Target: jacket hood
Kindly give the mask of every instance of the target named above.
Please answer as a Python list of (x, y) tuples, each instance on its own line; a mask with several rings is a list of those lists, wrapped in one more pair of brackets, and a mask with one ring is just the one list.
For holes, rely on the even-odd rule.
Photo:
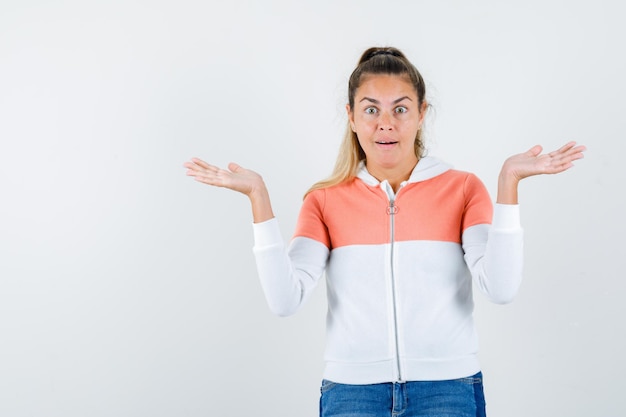
[[(420, 159), (406, 182), (409, 183), (413, 183), (427, 180), (442, 174), (452, 168), (452, 166), (433, 157), (425, 156)], [(378, 186), (381, 182), (368, 172), (363, 161), (361, 161), (357, 175), (357, 177), (367, 184), (373, 186)]]

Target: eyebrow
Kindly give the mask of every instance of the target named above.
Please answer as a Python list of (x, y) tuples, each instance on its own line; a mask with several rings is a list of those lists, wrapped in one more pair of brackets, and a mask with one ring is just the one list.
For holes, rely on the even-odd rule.
[[(381, 103), (377, 100), (369, 97), (365, 97), (359, 101), (361, 102), (366, 100), (375, 104), (379, 104)], [(411, 98), (407, 96), (403, 96), (403, 97), (397, 99), (392, 102), (392, 104), (396, 104), (406, 99), (407, 99), (412, 102)]]

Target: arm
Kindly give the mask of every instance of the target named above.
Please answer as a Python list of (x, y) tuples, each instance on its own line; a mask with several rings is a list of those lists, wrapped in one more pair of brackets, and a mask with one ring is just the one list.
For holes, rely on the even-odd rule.
[(523, 261), (523, 231), (519, 222), (519, 209), (518, 205), (496, 204), (491, 225), (484, 224), (471, 227), (466, 230), (463, 235), (463, 246), (465, 253), (465, 259), (476, 283), (481, 292), (493, 303), (504, 304), (511, 302), (516, 295), (522, 281)]
[(464, 247), (467, 261), (480, 289), (495, 303), (509, 303), (514, 297), (522, 281), (523, 258), (523, 232), (519, 222), (518, 188), (519, 181), (533, 175), (560, 173), (572, 167), (575, 160), (583, 158), (584, 146), (578, 146), (571, 141), (559, 149), (547, 154), (541, 154), (542, 147), (538, 145), (524, 153), (512, 156), (504, 162), (498, 181), (498, 192), (492, 225), (488, 227), (480, 225), (467, 229), (463, 236)]
[(466, 182), (464, 192), (466, 196), (462, 241), (465, 259), (477, 288), (492, 302), (502, 304), (512, 301), (517, 292), (522, 280), (523, 252), (523, 232), (519, 219), (519, 206), (514, 204), (496, 204), (492, 211), (491, 197), (481, 181), (473, 175), (469, 175)]
[(259, 276), (270, 310), (280, 316), (287, 316), (295, 313), (304, 304), (323, 275), (329, 257), (330, 247), (320, 196), (325, 194), (313, 192), (306, 196), (299, 214), (295, 234), (286, 251), (278, 226), (277, 220), (273, 219), (262, 223), (254, 224), (255, 240), (254, 252)]
[(583, 146), (578, 145), (574, 142), (570, 142), (559, 149), (547, 154), (541, 154), (542, 148), (539, 144), (524, 153), (511, 156), (503, 164), (498, 180), (498, 193), (496, 202), (500, 204), (518, 204), (518, 187), (519, 181), (530, 176), (544, 174), (556, 174), (565, 171), (573, 166), (573, 161), (580, 159), (584, 157), (583, 152), (587, 149)]
[(313, 239), (295, 238), (287, 249), (284, 244), (278, 223), (273, 214), (268, 191), (260, 175), (250, 170), (245, 169), (234, 163), (229, 164), (228, 170), (221, 169), (196, 158), (184, 164), (188, 170), (186, 174), (193, 177), (198, 181), (209, 185), (227, 188), (244, 194), (250, 199), (254, 222), (253, 227), (255, 240), (254, 251), (259, 276), (270, 310), (281, 317), (293, 314), (301, 307), (317, 284), (324, 271), (329, 251), (326, 245)]
[(253, 171), (245, 169), (234, 163), (230, 163), (227, 170), (222, 169), (211, 165), (197, 158), (193, 158), (188, 162), (183, 165), (188, 169), (187, 175), (194, 177), (197, 181), (214, 186), (227, 188), (241, 193), (247, 196), (250, 200), (253, 216), (254, 223), (259, 223), (273, 218), (274, 216), (268, 191), (261, 176)]
[(301, 237), (294, 237), (286, 251), (276, 218), (271, 220), (253, 225), (255, 240), (254, 253), (259, 277), (270, 311), (279, 316), (288, 316), (297, 312), (304, 304), (318, 283), (323, 274), (328, 257), (329, 251), (325, 245), (313, 239)]

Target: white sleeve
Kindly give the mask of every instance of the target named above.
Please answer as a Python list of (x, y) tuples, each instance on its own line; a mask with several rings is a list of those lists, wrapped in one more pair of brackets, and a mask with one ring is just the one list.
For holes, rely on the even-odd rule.
[(270, 309), (274, 313), (280, 316), (287, 316), (295, 313), (306, 300), (319, 281), (323, 274), (329, 254), (328, 248), (323, 244), (313, 239), (302, 237), (294, 238), (286, 251), (277, 220), (274, 218), (267, 221), (253, 224), (255, 243), (253, 250), (262, 287)]
[(465, 260), (469, 268), (475, 283), (486, 296), (494, 303), (502, 304), (511, 302), (517, 293), (522, 280), (523, 260), (523, 230), (520, 224), (519, 205), (496, 204), (494, 208), (493, 225), (476, 225), (465, 230), (462, 237)]

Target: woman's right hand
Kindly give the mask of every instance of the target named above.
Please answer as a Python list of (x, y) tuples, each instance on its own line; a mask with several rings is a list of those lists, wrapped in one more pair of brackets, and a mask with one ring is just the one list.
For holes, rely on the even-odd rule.
[(251, 170), (246, 169), (234, 163), (230, 163), (227, 170), (211, 165), (197, 158), (193, 158), (184, 164), (187, 169), (187, 175), (195, 178), (195, 180), (209, 185), (227, 188), (241, 193), (247, 196), (251, 202), (254, 222), (257, 223), (268, 220), (274, 217), (271, 205), (268, 191), (262, 178), (259, 174)]
[(254, 171), (248, 170), (234, 163), (230, 163), (227, 170), (211, 165), (197, 158), (193, 158), (188, 162), (183, 165), (188, 169), (187, 175), (194, 177), (197, 181), (214, 186), (227, 188), (244, 194), (250, 196), (256, 191), (263, 189), (265, 186), (262, 177)]

